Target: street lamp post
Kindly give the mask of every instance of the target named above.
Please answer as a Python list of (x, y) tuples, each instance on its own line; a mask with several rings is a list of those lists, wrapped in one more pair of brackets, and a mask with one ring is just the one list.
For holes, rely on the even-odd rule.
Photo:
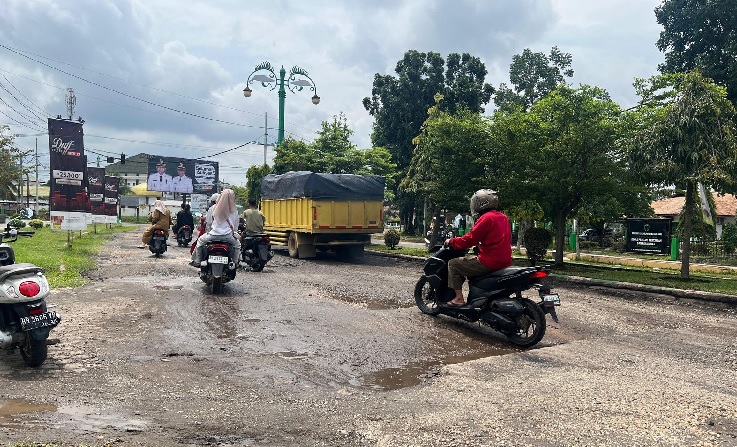
[[(288, 78), (283, 65), (279, 71), (278, 78), (271, 64), (265, 61), (257, 65), (252, 73), (248, 76), (246, 88), (243, 91), (244, 96), (248, 98), (253, 93), (249, 85), (253, 82), (260, 82), (263, 87), (270, 87), (273, 91), (278, 85), (279, 109), (279, 121), (278, 134), (276, 146), (281, 146), (284, 138), (284, 106), (287, 88), (293, 93), (301, 91), (307, 86), (314, 94), (311, 99), (313, 104), (317, 105), (320, 101), (320, 97), (316, 93), (316, 88), (314, 83), (305, 70), (297, 66), (291, 68)], [(269, 74), (256, 74), (259, 72), (265, 72)]]

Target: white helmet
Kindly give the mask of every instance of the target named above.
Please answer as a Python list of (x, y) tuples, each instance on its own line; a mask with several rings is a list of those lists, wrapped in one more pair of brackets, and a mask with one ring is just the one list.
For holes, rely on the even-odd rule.
[(220, 195), (219, 193), (213, 193), (209, 199), (211, 204), (215, 204), (217, 201)]
[(475, 192), (470, 199), (470, 208), (473, 213), (479, 214), (485, 211), (498, 209), (499, 205), (499, 199), (498, 194), (496, 191), (488, 189), (482, 189)]

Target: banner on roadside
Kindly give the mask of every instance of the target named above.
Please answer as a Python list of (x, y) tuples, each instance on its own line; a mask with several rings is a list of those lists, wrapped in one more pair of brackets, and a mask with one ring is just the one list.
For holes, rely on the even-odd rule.
[(118, 213), (119, 192), (120, 178), (115, 176), (104, 176), (104, 210), (107, 217), (107, 223), (117, 223)]
[(105, 168), (99, 167), (87, 167), (87, 191), (90, 203), (90, 211), (93, 216), (93, 221), (102, 222), (103, 220), (96, 219), (96, 216), (105, 216), (105, 203), (104, 199), (105, 187)]
[(149, 156), (147, 186), (147, 191), (156, 191), (189, 194), (211, 194), (217, 191), (219, 164), (215, 162), (203, 160), (156, 156)]

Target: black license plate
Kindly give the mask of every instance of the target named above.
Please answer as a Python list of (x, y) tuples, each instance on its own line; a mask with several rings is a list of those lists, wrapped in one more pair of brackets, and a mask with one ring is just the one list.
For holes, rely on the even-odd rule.
[(53, 326), (57, 325), (60, 322), (61, 318), (56, 312), (51, 311), (35, 315), (31, 315), (20, 318), (21, 328), (23, 331), (27, 331), (44, 327)]

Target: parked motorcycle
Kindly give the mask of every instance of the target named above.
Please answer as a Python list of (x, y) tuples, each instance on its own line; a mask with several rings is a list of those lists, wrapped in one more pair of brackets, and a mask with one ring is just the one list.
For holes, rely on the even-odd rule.
[(204, 244), (205, 255), (200, 265), (200, 270), (199, 275), (201, 280), (211, 287), (212, 292), (216, 294), (222, 293), (224, 284), (234, 279), (236, 274), (236, 265), (230, 259), (230, 254), (232, 249), (231, 244), (226, 241), (221, 241), (216, 239), (212, 239)]
[(148, 245), (149, 249), (157, 258), (167, 251), (167, 244), (168, 232), (162, 229), (156, 228), (153, 232), (152, 237)]
[(192, 239), (192, 228), (188, 225), (184, 225), (178, 229), (176, 239), (177, 237), (177, 242), (179, 246), (188, 246)]
[(241, 246), (241, 259), (244, 267), (256, 272), (261, 272), (266, 264), (274, 255), (270, 244), (270, 238), (267, 234), (261, 233), (244, 236)]
[(60, 323), (61, 317), (58, 313), (48, 310), (45, 299), (50, 294), (50, 288), (41, 268), (29, 263), (15, 263), (14, 249), (6, 242), (14, 242), (21, 236), (33, 236), (33, 232), (18, 231), (8, 226), (0, 235), (0, 348), (13, 351), (18, 346), (25, 364), (31, 367), (37, 367), (43, 364), (47, 357), (47, 341), (50, 331)]
[[(558, 321), (555, 308), (560, 305), (559, 295), (540, 282), (549, 275), (549, 268), (544, 266), (522, 267), (511, 266), (479, 277), (469, 278), (469, 294), (465, 306), (452, 306), (447, 304), (456, 294), (448, 285), (448, 260), (464, 256), (468, 250), (456, 250), (444, 245), (426, 260), (424, 274), (417, 282), (414, 293), (417, 306), (423, 313), (434, 316), (441, 314), (472, 322), (477, 321), (502, 333), (514, 344), (520, 347), (527, 348), (537, 344), (544, 336), (546, 329), (546, 314), (550, 314), (554, 321)], [(530, 289), (535, 289), (539, 297), (538, 303), (521, 294)]]

